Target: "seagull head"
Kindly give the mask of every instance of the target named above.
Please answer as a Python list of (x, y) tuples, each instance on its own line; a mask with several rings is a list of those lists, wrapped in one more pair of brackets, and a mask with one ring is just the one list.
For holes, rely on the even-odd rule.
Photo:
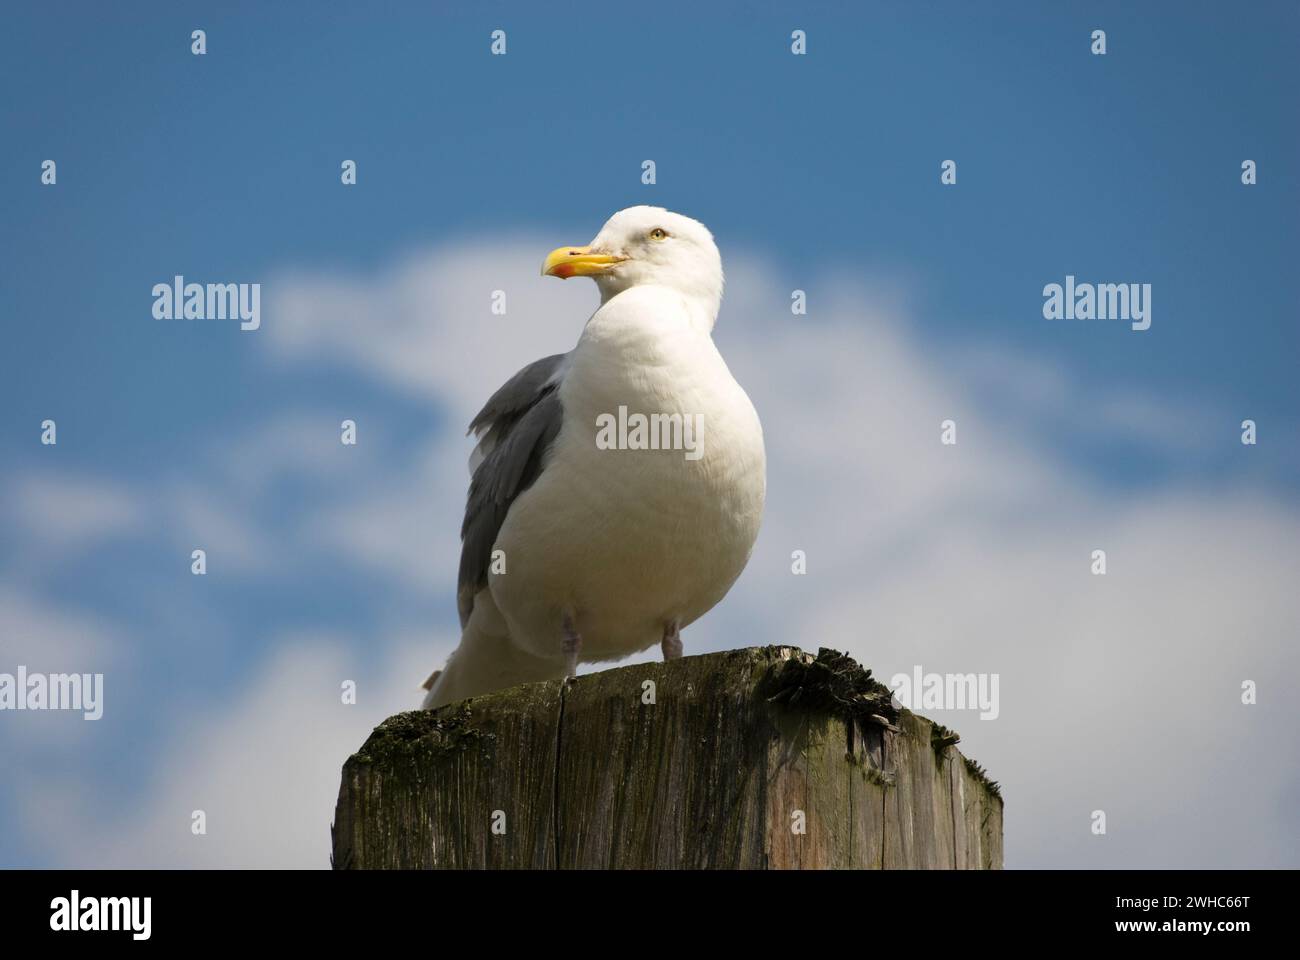
[(542, 274), (565, 279), (576, 276), (591, 276), (599, 287), (603, 302), (634, 286), (652, 284), (670, 288), (697, 302), (706, 313), (711, 325), (720, 304), (724, 282), (720, 254), (708, 229), (698, 221), (659, 207), (635, 206), (616, 212), (605, 224), (589, 245), (560, 247), (550, 252), (543, 265)]

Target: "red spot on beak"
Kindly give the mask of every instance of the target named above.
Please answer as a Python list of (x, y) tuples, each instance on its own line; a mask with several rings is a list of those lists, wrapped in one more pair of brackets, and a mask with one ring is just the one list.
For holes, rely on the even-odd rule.
[(559, 278), (566, 279), (572, 277), (575, 273), (575, 268), (569, 264), (561, 264), (552, 269), (552, 273)]

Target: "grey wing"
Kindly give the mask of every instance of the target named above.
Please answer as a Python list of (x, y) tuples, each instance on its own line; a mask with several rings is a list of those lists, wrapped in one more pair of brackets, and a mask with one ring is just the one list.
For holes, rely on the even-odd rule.
[(473, 610), (474, 596), (487, 585), (492, 548), (510, 507), (518, 495), (532, 485), (543, 470), (545, 454), (558, 433), (563, 415), (557, 390), (569, 355), (559, 354), (539, 360), (522, 369), (493, 394), (469, 427), (479, 438), (462, 529), (462, 549), (458, 578), (457, 602), (462, 628)]

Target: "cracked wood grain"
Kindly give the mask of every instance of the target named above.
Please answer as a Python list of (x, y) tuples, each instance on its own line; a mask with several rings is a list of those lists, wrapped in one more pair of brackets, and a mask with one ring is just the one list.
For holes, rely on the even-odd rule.
[(403, 713), (386, 720), (345, 764), (336, 811), (332, 863), (339, 869), (611, 868), (630, 869), (1001, 868), (1003, 802), (993, 786), (952, 746), (934, 747), (932, 723), (905, 710), (884, 718), (860, 667), (825, 650), (817, 659), (790, 646), (738, 650), (607, 670), (570, 681), (530, 684), (429, 712)]

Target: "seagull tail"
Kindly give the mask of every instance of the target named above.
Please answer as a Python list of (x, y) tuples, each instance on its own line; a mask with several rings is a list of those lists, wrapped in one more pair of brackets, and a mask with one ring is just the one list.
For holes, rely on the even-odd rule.
[(463, 632), (460, 644), (450, 656), (442, 670), (434, 672), (425, 683), (426, 693), (420, 708), (431, 710), (453, 702), (498, 691), (521, 683), (562, 678), (566, 672), (563, 659), (543, 660), (519, 650), (508, 636), (488, 632), (477, 625), (478, 617), (472, 617)]

